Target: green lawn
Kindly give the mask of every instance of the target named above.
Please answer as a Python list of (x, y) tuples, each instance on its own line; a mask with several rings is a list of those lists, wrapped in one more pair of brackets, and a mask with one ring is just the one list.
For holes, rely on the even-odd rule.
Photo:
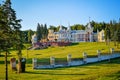
[[(38, 58), (39, 60), (39, 62), (49, 62), (49, 58), (50, 56), (54, 56), (56, 58), (60, 60), (66, 60), (66, 56), (69, 54), (72, 54), (72, 57), (75, 58), (82, 58), (82, 54), (84, 51), (88, 53), (88, 55), (92, 55), (93, 56), (97, 55), (96, 50), (101, 50), (103, 54), (107, 54), (109, 51), (108, 46), (105, 45), (105, 43), (100, 43), (95, 42), (91, 43), (81, 43), (65, 47), (51, 47), (47, 49), (41, 50), (29, 50), (28, 53), (28, 58), (27, 55), (27, 50), (23, 50), (23, 57), (27, 57), (26, 73), (23, 73), (19, 74), (15, 72), (12, 72), (9, 64), (9, 80), (119, 80), (120, 74), (120, 58), (112, 60), (111, 61), (111, 62), (106, 61), (98, 63), (89, 64), (81, 66), (71, 67), (60, 68), (52, 69), (45, 69), (33, 70), (32, 67), (32, 58)], [(5, 69), (4, 60), (4, 56), (0, 57), (0, 80), (4, 80), (5, 78)], [(14, 52), (13, 50), (9, 56), (8, 55), (8, 59), (9, 61), (11, 57), (15, 57), (17, 58), (15, 50)], [(118, 51), (120, 50), (116, 48), (113, 46), (113, 42), (112, 44), (111, 42), (110, 47), (115, 48), (116, 51)]]

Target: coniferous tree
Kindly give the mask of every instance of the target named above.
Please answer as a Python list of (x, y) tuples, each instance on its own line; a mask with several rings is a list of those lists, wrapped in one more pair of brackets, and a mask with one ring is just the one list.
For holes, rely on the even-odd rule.
[(40, 24), (38, 22), (36, 34), (37, 36), (37, 41), (40, 41), (42, 37)]
[(41, 35), (41, 39), (39, 40), (43, 39), (44, 35), (44, 27), (42, 23), (40, 26)]
[(45, 37), (46, 39), (48, 35), (48, 31), (46, 23), (44, 26), (45, 32)]
[(48, 32), (47, 25), (45, 24), (43, 25), (42, 23), (41, 25), (38, 23), (36, 32), (38, 41), (45, 40), (43, 39), (47, 39)]
[(6, 80), (8, 80), (8, 76), (7, 61), (7, 54), (10, 53), (9, 50), (9, 48), (14, 46), (15, 45), (19, 47), (15, 48), (19, 51), (18, 52), (17, 54), (20, 59), (21, 55), (21, 47), (22, 43), (20, 35), (20, 30), (21, 26), (20, 24), (21, 20), (19, 18), (19, 21), (16, 17), (16, 14), (14, 10), (14, 9), (11, 8), (11, 2), (10, 0), (6, 0), (0, 7), (0, 37), (1, 35), (0, 40), (1, 44), (0, 45), (0, 49), (4, 51), (5, 51), (5, 58), (6, 72)]

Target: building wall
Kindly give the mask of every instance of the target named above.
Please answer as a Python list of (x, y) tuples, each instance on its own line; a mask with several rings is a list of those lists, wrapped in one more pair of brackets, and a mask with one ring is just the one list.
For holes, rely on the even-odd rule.
[[(63, 41), (67, 42), (67, 41), (75, 43), (73, 42), (93, 42), (94, 41), (94, 37), (96, 41), (96, 36), (94, 36), (93, 29), (93, 28), (90, 23), (89, 23), (85, 30), (73, 30), (69, 29), (67, 30), (62, 29), (61, 25), (60, 28), (61, 29), (57, 32), (54, 32), (50, 30), (48, 36), (49, 41), (54, 41), (56, 38), (58, 42)], [(57, 39), (56, 37), (57, 34)]]
[(104, 34), (104, 30), (103, 30), (99, 32), (98, 33), (98, 42), (105, 42)]
[(49, 30), (48, 37), (49, 42), (50, 41), (54, 41), (58, 40), (58, 34), (56, 34), (53, 30)]
[(50, 41), (55, 41), (56, 38), (58, 42), (62, 41), (62, 42), (66, 41), (64, 42), (93, 42), (93, 35), (95, 35), (91, 32), (90, 32), (83, 30), (76, 30), (69, 32), (70, 31), (66, 31), (52, 32), (51, 34), (51, 31), (48, 35), (49, 42)]

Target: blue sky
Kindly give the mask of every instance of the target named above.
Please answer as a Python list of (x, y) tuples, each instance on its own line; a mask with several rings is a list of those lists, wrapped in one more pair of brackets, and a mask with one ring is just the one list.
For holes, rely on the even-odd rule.
[(53, 25), (57, 26), (61, 24), (67, 27), (69, 22), (71, 24), (69, 25), (78, 24), (84, 24), (84, 25), (88, 23), (89, 19), (90, 16), (92, 21), (93, 20), (97, 22), (104, 22), (102, 21), (109, 22), (111, 20), (118, 20), (120, 17), (120, 0), (11, 0), (12, 2), (12, 8), (16, 11), (18, 19), (22, 19), (23, 21), (21, 22), (22, 26), (22, 30), (27, 30), (29, 29), (36, 30), (37, 24), (37, 23), (44, 24), (46, 23), (48, 26), (49, 28), (49, 25)]

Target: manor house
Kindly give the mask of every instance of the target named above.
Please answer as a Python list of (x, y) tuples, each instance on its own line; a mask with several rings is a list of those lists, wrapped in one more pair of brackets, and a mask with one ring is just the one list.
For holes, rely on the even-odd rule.
[(48, 39), (48, 40), (52, 42), (52, 41), (63, 42), (73, 42), (71, 43), (78, 42), (90, 42), (97, 41), (97, 33), (95, 33), (93, 32), (93, 28), (90, 23), (91, 22), (89, 22), (86, 28), (84, 29), (86, 30), (71, 30), (70, 25), (67, 30), (63, 29), (61, 25), (58, 32), (54, 32), (53, 30), (49, 30)]

